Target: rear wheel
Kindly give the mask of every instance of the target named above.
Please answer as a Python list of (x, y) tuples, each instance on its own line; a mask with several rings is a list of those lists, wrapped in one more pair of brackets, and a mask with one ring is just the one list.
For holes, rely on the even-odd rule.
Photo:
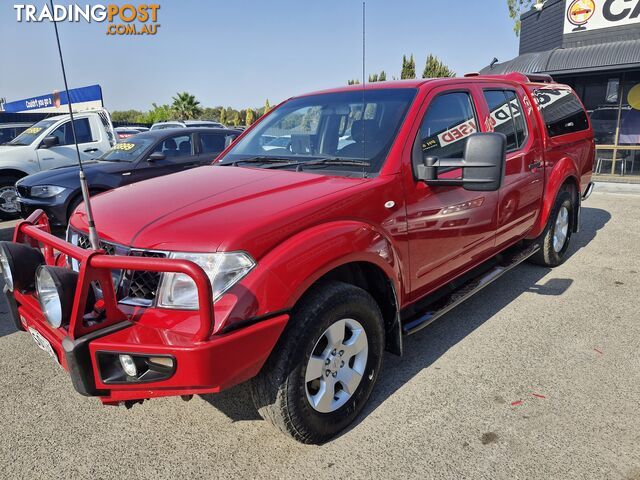
[(570, 191), (563, 189), (559, 193), (556, 199), (544, 231), (536, 241), (540, 245), (540, 250), (529, 259), (534, 263), (549, 267), (554, 267), (559, 265), (564, 262), (566, 253), (568, 249), (573, 228), (574, 206), (573, 196)]
[(15, 184), (20, 178), (13, 176), (2, 176), (0, 179), (0, 220), (11, 220), (19, 217), (19, 206), (17, 202), (17, 191)]
[(365, 291), (352, 285), (339, 282), (332, 282), (321, 285), (308, 295), (294, 308), (290, 321), (277, 346), (260, 373), (252, 382), (253, 400), (261, 416), (298, 441), (316, 444), (329, 440), (349, 425), (361, 411), (370, 395), (380, 369), (384, 347), (384, 331), (382, 315), (374, 299)]

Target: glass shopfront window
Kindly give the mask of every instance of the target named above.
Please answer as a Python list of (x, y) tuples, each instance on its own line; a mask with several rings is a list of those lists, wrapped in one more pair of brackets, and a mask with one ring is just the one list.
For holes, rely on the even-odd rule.
[(583, 102), (590, 116), (596, 141), (597, 149), (594, 170), (594, 174), (605, 175), (640, 176), (640, 72), (621, 72), (609, 74), (587, 75), (557, 80), (571, 85)]

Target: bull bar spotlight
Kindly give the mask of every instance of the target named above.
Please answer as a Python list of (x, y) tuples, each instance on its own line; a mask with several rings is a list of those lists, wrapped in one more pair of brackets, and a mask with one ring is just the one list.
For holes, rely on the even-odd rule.
[(33, 291), (35, 284), (35, 277), (37, 269), (45, 262), (44, 256), (40, 250), (25, 244), (10, 242), (0, 242), (0, 263), (4, 280), (9, 291)]
[(68, 322), (72, 311), (76, 288), (78, 281), (78, 273), (66, 268), (41, 265), (38, 269), (36, 275), (36, 290), (41, 308), (47, 320), (52, 327), (58, 328), (64, 323)]

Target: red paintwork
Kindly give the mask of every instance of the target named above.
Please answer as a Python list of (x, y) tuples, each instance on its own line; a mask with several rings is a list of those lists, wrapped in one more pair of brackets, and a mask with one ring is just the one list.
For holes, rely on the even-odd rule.
[[(92, 204), (101, 239), (142, 249), (201, 252), (246, 250), (258, 265), (213, 305), (210, 286), (202, 269), (191, 262), (150, 258), (108, 257), (102, 253), (85, 251), (49, 235), (45, 217), (36, 215), (17, 226), (15, 240), (44, 246), (48, 264), (64, 265), (64, 254), (81, 260), (80, 284), (69, 329), (51, 329), (44, 320), (34, 295), (15, 293), (24, 322), (40, 331), (59, 353), (63, 337), (78, 338), (92, 329), (83, 328), (80, 318), (89, 281), (96, 279), (110, 285), (109, 270), (116, 268), (183, 272), (191, 276), (199, 287), (200, 311), (134, 307), (117, 304), (113, 295), (106, 297), (107, 320), (96, 329), (126, 319), (133, 325), (90, 342), (92, 359), (98, 351), (171, 354), (177, 358), (177, 373), (167, 381), (138, 385), (101, 385), (95, 360), (93, 366), (98, 388), (109, 392), (100, 399), (107, 403), (169, 395), (215, 392), (249, 379), (260, 370), (289, 319), (287, 312), (315, 281), (338, 266), (353, 262), (366, 262), (379, 268), (394, 285), (401, 307), (405, 307), (523, 238), (535, 238), (543, 229), (558, 188), (568, 180), (584, 191), (590, 181), (594, 150), (592, 130), (549, 140), (531, 91), (545, 84), (531, 84), (520, 74), (499, 76), (375, 83), (366, 88), (413, 87), (418, 90), (379, 176), (365, 179), (328, 176), (305, 172), (208, 166), (131, 185), (94, 198)], [(498, 192), (471, 192), (459, 187), (429, 187), (413, 179), (410, 153), (423, 116), (433, 97), (450, 89), (469, 91), (474, 101), (481, 131), (490, 131), (489, 112), (481, 88), (512, 87), (525, 105), (529, 137), (523, 150), (508, 155), (503, 186)], [(70, 220), (73, 227), (87, 232), (86, 215), (82, 206)], [(325, 91), (330, 92), (362, 88), (355, 86)], [(245, 326), (246, 320), (265, 319)], [(542, 168), (528, 167), (541, 160)], [(454, 171), (446, 174), (453, 178), (461, 173)]]

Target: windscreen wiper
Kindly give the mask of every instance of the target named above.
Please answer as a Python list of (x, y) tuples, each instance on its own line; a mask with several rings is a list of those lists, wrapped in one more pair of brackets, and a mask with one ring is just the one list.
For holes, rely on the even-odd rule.
[(264, 168), (284, 168), (292, 166), (296, 166), (296, 171), (302, 171), (304, 167), (313, 166), (358, 166), (365, 167), (370, 166), (370, 163), (365, 161), (353, 159), (348, 159), (336, 157), (327, 157), (325, 158), (320, 158), (315, 160), (292, 162), (274, 165)]
[(222, 163), (219, 165), (230, 165), (235, 167), (242, 163), (262, 163), (287, 164), (291, 163), (291, 160), (283, 157), (261, 156), (257, 156), (244, 159), (240, 159), (229, 163)]

